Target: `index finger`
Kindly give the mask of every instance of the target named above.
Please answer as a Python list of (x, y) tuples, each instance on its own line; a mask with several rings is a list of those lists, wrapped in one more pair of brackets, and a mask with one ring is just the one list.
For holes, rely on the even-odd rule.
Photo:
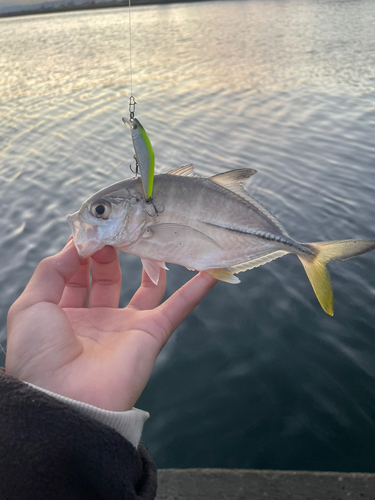
[(35, 271), (24, 291), (15, 303), (17, 308), (24, 309), (41, 302), (59, 303), (66, 285), (80, 266), (79, 256), (72, 240), (70, 240), (64, 248), (57, 254), (41, 261)]

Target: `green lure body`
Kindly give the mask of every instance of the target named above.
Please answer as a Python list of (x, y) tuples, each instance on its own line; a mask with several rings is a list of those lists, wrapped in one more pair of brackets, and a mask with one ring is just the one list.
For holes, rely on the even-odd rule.
[(152, 198), (154, 177), (155, 155), (149, 138), (144, 128), (139, 121), (135, 117), (132, 121), (126, 118), (123, 118), (123, 122), (130, 128), (133, 145), (137, 164), (141, 177), (145, 199), (147, 200)]

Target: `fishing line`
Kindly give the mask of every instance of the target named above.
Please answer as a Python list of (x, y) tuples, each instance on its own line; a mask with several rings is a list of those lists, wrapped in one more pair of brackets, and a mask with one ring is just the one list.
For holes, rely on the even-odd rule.
[(133, 121), (135, 112), (135, 107), (136, 103), (135, 99), (133, 95), (132, 62), (132, 42), (131, 21), (131, 0), (129, 0), (129, 5), (128, 9), (129, 15), (129, 47), (130, 55), (129, 59), (130, 63), (130, 88), (131, 92), (129, 93), (131, 94), (129, 100), (129, 107), (130, 121)]
[(136, 163), (136, 177), (140, 173), (145, 200), (147, 204), (152, 204), (154, 210), (153, 214), (147, 213), (152, 217), (159, 214), (164, 210), (158, 210), (155, 205), (152, 198), (154, 177), (155, 155), (150, 141), (144, 128), (138, 120), (134, 118), (136, 101), (133, 95), (133, 84), (132, 45), (131, 6), (131, 0), (129, 0), (129, 48), (130, 52), (129, 56), (130, 66), (130, 86), (131, 94), (129, 100), (129, 119), (123, 118), (123, 122), (130, 128), (133, 145), (135, 152), (134, 158)]
[(133, 91), (132, 93), (132, 45), (131, 26), (131, 0), (129, 0), (129, 6), (128, 10), (129, 16), (129, 38), (130, 60), (130, 87), (131, 91), (130, 94), (132, 95)]

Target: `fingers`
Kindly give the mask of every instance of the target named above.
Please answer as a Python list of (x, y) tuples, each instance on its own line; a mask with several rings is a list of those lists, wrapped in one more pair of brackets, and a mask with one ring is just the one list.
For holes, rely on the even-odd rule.
[(199, 273), (187, 283), (173, 294), (173, 295), (157, 308), (157, 311), (162, 321), (162, 325), (167, 337), (164, 342), (166, 342), (173, 332), (180, 324), (195, 308), (209, 291), (218, 281), (203, 273)]
[(75, 247), (73, 241), (69, 241), (62, 251), (55, 255), (47, 258), (40, 262), (23, 293), (14, 305), (17, 308), (24, 309), (40, 302), (49, 302), (57, 304), (60, 302), (65, 286), (77, 271), (80, 265), (79, 257)]
[(58, 305), (63, 308), (84, 308), (86, 305), (90, 289), (90, 258), (79, 261), (81, 262), (78, 269), (68, 282), (65, 287), (62, 297)]
[(89, 307), (108, 307), (117, 308), (119, 303), (121, 288), (121, 272), (117, 252), (113, 247), (107, 246), (92, 256), (92, 278), (91, 291), (89, 301)]
[(166, 271), (160, 267), (160, 272), (158, 285), (155, 285), (151, 280), (145, 270), (143, 269), (141, 285), (131, 300), (129, 306), (134, 308), (138, 310), (148, 310), (153, 309), (158, 306), (161, 302), (164, 296), (166, 287)]

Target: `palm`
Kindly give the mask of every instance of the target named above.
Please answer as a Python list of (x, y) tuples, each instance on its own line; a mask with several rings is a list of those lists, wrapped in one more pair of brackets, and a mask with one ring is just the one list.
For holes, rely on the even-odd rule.
[[(144, 272), (141, 286), (126, 309), (118, 309), (121, 286), (121, 274), (116, 250), (107, 246), (93, 257), (92, 283), (90, 292), (90, 258), (80, 263), (74, 247), (70, 246), (53, 258), (47, 259), (37, 270), (24, 293), (12, 308), (9, 316), (8, 349), (6, 368), (8, 372), (22, 379), (63, 395), (106, 409), (118, 411), (132, 408), (147, 382), (158, 354), (176, 327), (194, 308), (216, 281), (206, 276), (198, 275), (160, 306), (165, 290), (165, 274), (164, 270), (157, 286), (153, 285)], [(51, 263), (55, 266), (55, 287), (51, 286)]]
[[(125, 407), (130, 408), (134, 405), (146, 384), (157, 356), (162, 346), (159, 338), (154, 336), (153, 328), (152, 319), (153, 311), (139, 311), (131, 308), (121, 309), (102, 308), (80, 309), (68, 308), (65, 312), (76, 337), (76, 342), (73, 342), (69, 360), (61, 372), (62, 378), (59, 383), (63, 382), (67, 370), (77, 388), (77, 379), (81, 381), (81, 388), (89, 395), (88, 400), (94, 405), (114, 410), (121, 410)], [(76, 343), (80, 345), (80, 355), (75, 358)], [(73, 399), (82, 399), (81, 395), (72, 394)]]

